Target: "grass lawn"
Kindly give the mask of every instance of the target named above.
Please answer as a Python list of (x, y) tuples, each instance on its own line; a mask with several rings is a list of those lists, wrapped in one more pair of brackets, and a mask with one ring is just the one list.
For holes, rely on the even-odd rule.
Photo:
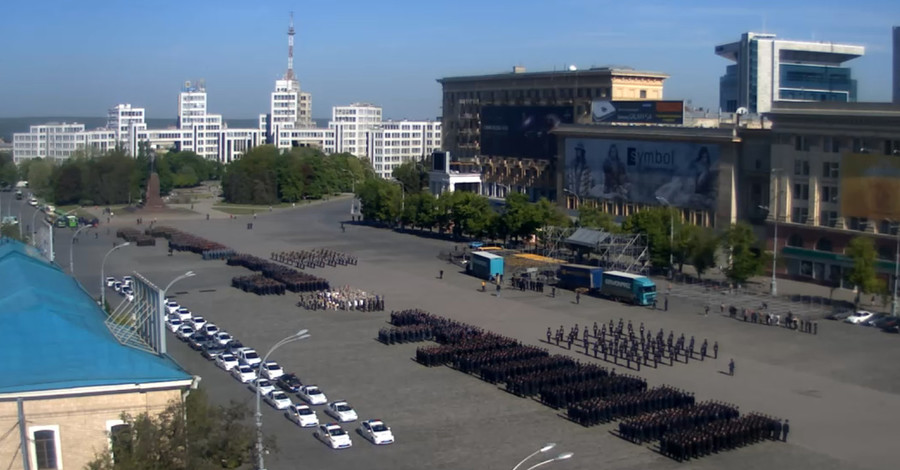
[[(262, 213), (263, 211), (262, 206), (256, 207), (252, 207), (232, 205), (216, 205), (211, 208), (214, 210), (234, 215), (251, 215), (255, 213)], [(267, 211), (268, 206), (264, 209)]]

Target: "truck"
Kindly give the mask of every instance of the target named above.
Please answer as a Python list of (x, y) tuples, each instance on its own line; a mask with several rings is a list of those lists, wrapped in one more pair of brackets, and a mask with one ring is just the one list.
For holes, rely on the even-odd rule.
[(595, 291), (601, 287), (603, 271), (603, 269), (596, 266), (573, 264), (565, 264), (559, 267), (558, 276), (559, 280), (557, 286), (564, 289), (574, 290), (580, 288), (585, 288), (591, 291)]
[(489, 280), (499, 275), (502, 275), (504, 270), (504, 261), (503, 257), (484, 251), (476, 251), (471, 253), (471, 257), (470, 261), (467, 265), (467, 270), (473, 275), (482, 279)]
[(656, 287), (654, 282), (645, 276), (636, 274), (617, 271), (605, 271), (602, 277), (602, 283), (599, 290), (599, 294), (604, 297), (614, 300), (628, 302), (637, 305), (652, 305), (656, 299)]

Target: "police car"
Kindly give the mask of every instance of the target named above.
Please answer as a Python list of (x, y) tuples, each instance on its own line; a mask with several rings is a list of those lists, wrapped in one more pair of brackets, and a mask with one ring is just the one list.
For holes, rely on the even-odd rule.
[(343, 430), (339, 424), (335, 423), (319, 425), (315, 433), (315, 437), (327, 444), (333, 449), (348, 448), (352, 446), (352, 442), (349, 435)]
[(395, 440), (390, 428), (385, 425), (382, 420), (373, 419), (364, 421), (363, 421), (360, 428), (360, 433), (368, 440), (374, 444), (379, 445), (383, 445), (392, 444)]

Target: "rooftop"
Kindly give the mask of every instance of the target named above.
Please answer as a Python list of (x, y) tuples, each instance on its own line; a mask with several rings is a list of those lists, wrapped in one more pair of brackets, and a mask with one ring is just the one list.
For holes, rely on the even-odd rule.
[(0, 285), (0, 343), (5, 347), (4, 373), (0, 375), (0, 394), (30, 392), (117, 385), (138, 385), (191, 380), (191, 376), (170, 359), (121, 345), (104, 325), (106, 315), (81, 286), (57, 266), (47, 262), (31, 247), (3, 237), (0, 241), (0, 270), (3, 274), (3, 281)]
[(577, 69), (531, 72), (527, 72), (524, 67), (516, 67), (510, 72), (493, 74), (462, 76), (446, 77), (436, 80), (440, 83), (458, 82), (518, 79), (553, 78), (603, 76), (624, 76), (645, 77), (665, 79), (670, 75), (659, 72), (647, 71), (639, 71), (629, 67), (595, 67), (583, 70)]

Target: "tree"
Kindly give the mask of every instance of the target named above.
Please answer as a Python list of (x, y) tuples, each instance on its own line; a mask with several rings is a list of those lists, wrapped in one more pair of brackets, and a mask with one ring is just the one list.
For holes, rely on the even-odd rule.
[(626, 232), (646, 235), (651, 264), (659, 268), (668, 267), (671, 250), (670, 237), (669, 233), (674, 209), (665, 207), (652, 207), (634, 213), (626, 218), (622, 226)]
[(760, 251), (756, 246), (757, 240), (750, 226), (742, 221), (730, 226), (724, 237), (724, 241), (731, 254), (731, 264), (725, 271), (726, 276), (732, 281), (738, 284), (745, 283), (749, 278), (762, 273), (764, 261)]
[(402, 195), (399, 186), (383, 179), (373, 178), (365, 181), (361, 184), (357, 186), (357, 195), (361, 204), (361, 211), (363, 218), (367, 220), (383, 222), (393, 224), (397, 219), (400, 214), (401, 198)]
[(82, 170), (80, 165), (74, 161), (68, 161), (55, 168), (53, 180), (53, 189), (54, 199), (57, 204), (62, 205), (75, 204), (81, 199), (82, 193)]
[(428, 175), (421, 163), (414, 161), (408, 161), (396, 167), (392, 171), (392, 176), (402, 184), (407, 194), (413, 194), (421, 192), (428, 184)]
[(599, 207), (595, 207), (583, 205), (579, 207), (578, 218), (578, 222), (581, 227), (597, 229), (612, 233), (617, 233), (621, 231), (621, 227), (616, 224), (612, 215), (606, 212), (602, 211)]
[(5, 152), (0, 152), (0, 187), (9, 186), (14, 187), (19, 180), (18, 175), (18, 170), (14, 162), (12, 154)]
[(716, 258), (717, 250), (721, 242), (718, 236), (709, 229), (698, 228), (690, 245), (688, 261), (695, 267), (698, 277), (702, 277), (708, 269), (716, 266)]
[(872, 240), (866, 237), (857, 237), (851, 240), (846, 250), (846, 255), (852, 260), (853, 265), (847, 276), (847, 280), (857, 287), (857, 293), (855, 301), (856, 305), (859, 305), (861, 294), (871, 294), (878, 293), (883, 290), (885, 285), (883, 281), (877, 277), (876, 270), (876, 265), (877, 253)]
[(27, 166), (27, 181), (32, 192), (42, 198), (47, 199), (52, 199), (52, 182), (53, 164), (47, 160), (41, 159), (32, 159)]
[[(228, 407), (211, 405), (202, 389), (191, 391), (184, 403), (173, 401), (157, 416), (123, 414), (122, 419), (126, 425), (111, 431), (112, 449), (100, 453), (86, 466), (90, 470), (153, 470), (158, 469), (191, 470), (234, 469), (251, 463), (255, 453), (255, 430), (244, 423), (250, 414), (246, 406), (232, 402)], [(267, 448), (274, 449), (274, 438), (267, 437)]]

